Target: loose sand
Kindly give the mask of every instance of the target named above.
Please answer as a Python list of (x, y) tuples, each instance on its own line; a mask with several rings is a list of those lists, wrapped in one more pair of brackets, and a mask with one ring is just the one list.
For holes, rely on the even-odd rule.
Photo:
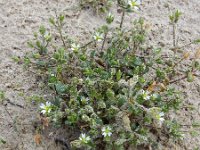
[[(11, 58), (14, 56), (22, 56), (30, 50), (27, 46), (26, 42), (32, 38), (32, 33), (37, 30), (40, 25), (43, 24), (48, 26), (48, 18), (52, 15), (54, 15), (55, 8), (59, 13), (63, 11), (67, 16), (67, 26), (66, 30), (69, 35), (71, 35), (78, 40), (87, 40), (88, 35), (97, 27), (105, 23), (103, 17), (94, 15), (93, 10), (84, 10), (80, 12), (69, 10), (66, 8), (76, 5), (78, 0), (0, 0), (0, 90), (5, 91), (6, 98), (10, 101), (24, 107), (22, 108), (5, 102), (0, 105), (0, 138), (5, 140), (7, 144), (0, 145), (0, 149), (5, 150), (43, 150), (50, 149), (54, 150), (59, 148), (52, 143), (50, 137), (43, 137), (41, 146), (36, 146), (34, 139), (35, 132), (32, 123), (35, 119), (37, 107), (28, 103), (22, 94), (23, 92), (25, 96), (29, 96), (43, 92), (38, 87), (35, 78), (29, 73), (23, 71), (23, 67), (13, 62)], [(183, 15), (179, 24), (179, 41), (180, 45), (189, 42), (193, 39), (200, 37), (200, 0), (144, 0), (141, 9), (138, 13), (126, 17), (124, 22), (128, 22), (140, 16), (144, 17), (152, 29), (150, 36), (151, 40), (150, 44), (155, 45), (163, 45), (164, 42), (166, 49), (172, 45), (172, 34), (168, 21), (168, 16), (171, 11), (176, 8), (182, 11)], [(195, 79), (194, 83), (190, 84), (182, 82), (180, 84), (185, 94), (184, 102), (187, 104), (193, 104), (197, 109), (200, 104), (200, 79)], [(187, 134), (180, 146), (169, 145), (166, 149), (192, 150), (195, 148), (200, 148), (200, 135), (193, 137)], [(200, 115), (196, 111), (190, 112), (185, 109), (178, 113), (179, 114), (178, 119), (185, 124), (190, 124), (194, 121), (200, 121)], [(119, 23), (119, 15), (114, 8), (113, 12), (117, 18), (114, 22)], [(195, 50), (196, 46), (192, 46), (185, 50)], [(125, 25), (130, 25), (129, 22)]]

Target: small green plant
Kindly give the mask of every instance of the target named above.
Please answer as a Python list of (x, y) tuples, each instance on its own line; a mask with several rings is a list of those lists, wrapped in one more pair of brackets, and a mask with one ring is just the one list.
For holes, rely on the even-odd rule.
[[(134, 21), (132, 28), (123, 28), (123, 18), (126, 12), (131, 9), (134, 10), (139, 7), (139, 1), (132, 1), (125, 3), (120, 1), (120, 5), (123, 9), (122, 20), (119, 27), (113, 28), (108, 25), (114, 21), (114, 16), (110, 15), (106, 18), (107, 24), (97, 29), (89, 42), (85, 44), (81, 44), (75, 41), (64, 38), (62, 30), (62, 24), (64, 24), (64, 16), (62, 15), (50, 19), (50, 23), (58, 32), (60, 36), (61, 44), (57, 45), (53, 42), (51, 33), (42, 26), (32, 42), (28, 42), (30, 46), (36, 50), (30, 55), (25, 57), (25, 61), (26, 65), (36, 69), (40, 72), (47, 82), (47, 84), (54, 94), (54, 98), (42, 103), (40, 107), (41, 114), (49, 119), (56, 127), (65, 126), (76, 128), (80, 131), (80, 136), (76, 140), (70, 141), (72, 147), (77, 148), (106, 150), (113, 149), (123, 150), (141, 145), (149, 145), (158, 142), (152, 140), (151, 136), (162, 131), (169, 135), (169, 137), (182, 138), (181, 126), (175, 121), (171, 121), (168, 115), (169, 111), (174, 110), (179, 110), (183, 101), (182, 94), (173, 87), (178, 81), (186, 79), (190, 82), (197, 76), (200, 69), (198, 59), (200, 55), (199, 49), (194, 57), (182, 70), (176, 69), (190, 57), (190, 53), (184, 52), (174, 56), (166, 55), (164, 51), (160, 48), (153, 48), (149, 49), (145, 46), (146, 32), (143, 18)], [(180, 15), (177, 11), (175, 16), (170, 17), (170, 22), (177, 23)], [(53, 45), (54, 51), (48, 51), (50, 45)], [(197, 39), (192, 43), (198, 43)]]
[(89, 6), (90, 8), (90, 6), (94, 9), (97, 14), (100, 12), (104, 13), (108, 11), (112, 5), (112, 3), (115, 1), (109, 0), (80, 0), (80, 6), (83, 7)]
[(177, 24), (180, 17), (182, 13), (178, 10), (177, 10), (174, 12), (169, 16), (170, 22), (172, 24), (173, 28), (173, 46), (176, 47), (177, 46), (176, 33)]
[(0, 138), (0, 145), (5, 144), (6, 144), (6, 141), (2, 138)]
[(1, 102), (5, 99), (5, 95), (4, 91), (1, 91), (0, 89), (0, 102)]

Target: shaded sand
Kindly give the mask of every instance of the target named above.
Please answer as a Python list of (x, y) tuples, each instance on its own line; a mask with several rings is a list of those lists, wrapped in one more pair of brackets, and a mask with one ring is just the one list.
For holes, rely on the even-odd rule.
[[(22, 0), (0, 0), (0, 90), (5, 91), (6, 98), (13, 103), (4, 102), (3, 104), (0, 104), (0, 138), (5, 140), (7, 144), (0, 145), (0, 149), (5, 150), (43, 150), (50, 149), (54, 150), (60, 149), (52, 142), (52, 136), (48, 135), (42, 138), (42, 145), (37, 146), (34, 141), (35, 130), (33, 124), (33, 123), (36, 118), (36, 111), (37, 107), (28, 103), (26, 96), (30, 96), (34, 94), (42, 94), (44, 91), (38, 87), (35, 77), (29, 73), (23, 71), (22, 65), (19, 65), (13, 62), (11, 58), (14, 56), (22, 56), (30, 50), (27, 46), (26, 42), (32, 37), (32, 33), (37, 30), (40, 25), (43, 24), (48, 26), (48, 18), (54, 14), (55, 9), (66, 14), (67, 19), (66, 30), (68, 35), (72, 35), (77, 40), (87, 40), (91, 32), (100, 25), (105, 23), (102, 16), (95, 16), (92, 10), (84, 10), (80, 12), (69, 10), (66, 8), (77, 5), (76, 0)], [(171, 10), (176, 8), (182, 11), (183, 15), (179, 24), (179, 41), (180, 45), (189, 42), (193, 39), (200, 37), (200, 0), (144, 0), (141, 10), (138, 14), (133, 14), (125, 18), (125, 22), (141, 16), (145, 18), (151, 28), (150, 40), (149, 45), (163, 45), (167, 48), (171, 47), (172, 43), (172, 34), (168, 21), (168, 16)], [(181, 82), (180, 85), (185, 94), (184, 102), (187, 104), (193, 104), (197, 109), (200, 102), (200, 79), (195, 79), (195, 82), (191, 84)], [(200, 148), (200, 136), (192, 137), (187, 133), (182, 143), (174, 145), (166, 142), (166, 149), (192, 150), (195, 148)], [(178, 119), (184, 124), (190, 124), (194, 121), (200, 121), (200, 114), (196, 111), (190, 112), (185, 109), (178, 113), (179, 114)], [(120, 14), (116, 13), (116, 9), (112, 9), (116, 17), (115, 22), (119, 24)], [(196, 46), (191, 46), (185, 50), (195, 50)], [(128, 22), (125, 26), (131, 25)], [(12, 103), (18, 104), (19, 105), (13, 105)]]

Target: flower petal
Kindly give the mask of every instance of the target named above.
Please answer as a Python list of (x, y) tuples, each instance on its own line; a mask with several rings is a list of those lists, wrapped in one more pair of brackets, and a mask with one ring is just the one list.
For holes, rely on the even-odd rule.
[(46, 110), (42, 110), (41, 113), (44, 114), (46, 113)]
[(162, 117), (164, 116), (164, 112), (160, 112), (159, 116)]
[(46, 108), (45, 107), (45, 106), (42, 102), (40, 105), (41, 110), (42, 109)]
[(110, 132), (109, 131), (108, 136), (111, 136), (113, 134)]
[(48, 102), (47, 100), (46, 105), (47, 106), (51, 106), (51, 102)]
[(107, 134), (104, 132), (102, 134), (105, 138)]

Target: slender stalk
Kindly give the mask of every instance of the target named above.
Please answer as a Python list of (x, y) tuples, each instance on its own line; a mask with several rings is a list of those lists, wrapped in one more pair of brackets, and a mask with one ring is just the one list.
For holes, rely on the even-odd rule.
[(124, 20), (125, 14), (125, 10), (123, 10), (121, 20), (120, 24), (120, 28), (122, 28)]
[(56, 27), (58, 31), (62, 42), (64, 47), (65, 47), (66, 50), (67, 48), (62, 32), (62, 28), (63, 26), (60, 21), (59, 21), (57, 12), (55, 10), (55, 14), (57, 19), (57, 25), (54, 26)]
[(169, 82), (170, 84), (183, 80), (187, 78), (187, 76), (183, 76), (183, 77), (173, 80)]
[(86, 47), (94, 42), (94, 40), (91, 41), (82, 46), (81, 48), (85, 48)]
[(102, 42), (101, 52), (103, 50), (107, 36), (107, 31), (104, 36), (103, 43)]
[(173, 23), (173, 46), (175, 49), (176, 45), (176, 25), (177, 24)]
[(63, 45), (65, 48), (66, 49), (67, 49), (66, 44), (64, 40), (64, 39), (61, 28), (62, 28), (60, 25), (58, 29), (60, 37), (62, 41)]

